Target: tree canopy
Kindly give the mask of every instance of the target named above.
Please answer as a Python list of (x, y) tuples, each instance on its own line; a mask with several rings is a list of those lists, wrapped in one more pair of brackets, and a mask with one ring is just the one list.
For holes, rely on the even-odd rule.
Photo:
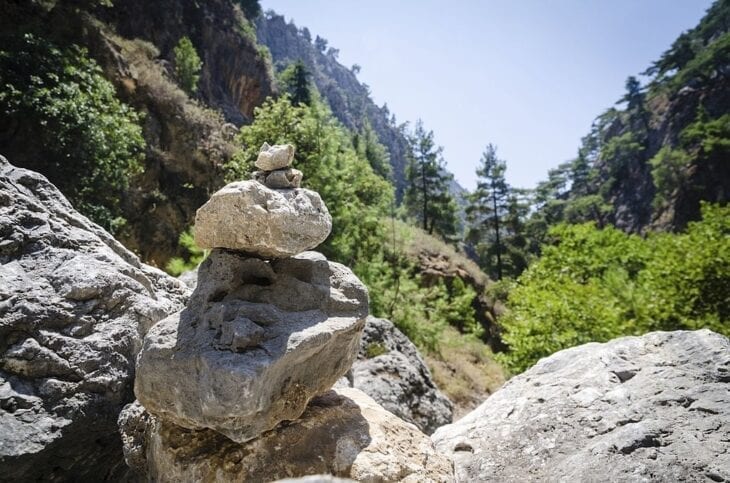
[(453, 238), (456, 233), (456, 203), (449, 191), (449, 186), (452, 176), (445, 171), (441, 147), (436, 146), (433, 137), (433, 132), (425, 130), (421, 121), (418, 121), (413, 132), (409, 136), (410, 155), (406, 175), (408, 184), (405, 191), (404, 204), (408, 211), (417, 221), (425, 232), (431, 234), (436, 233), (448, 240)]

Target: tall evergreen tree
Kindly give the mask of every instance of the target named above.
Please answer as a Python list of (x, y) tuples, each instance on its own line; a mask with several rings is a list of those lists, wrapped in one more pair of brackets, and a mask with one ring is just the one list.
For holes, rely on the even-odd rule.
[(645, 103), (646, 94), (640, 82), (635, 76), (629, 76), (625, 82), (626, 94), (618, 102), (626, 102), (627, 106), (626, 111), (628, 115), (628, 119), (635, 129), (642, 131), (648, 130), (649, 114), (646, 108)]
[(477, 172), (477, 188), (470, 196), (466, 212), (469, 225), (467, 240), (475, 245), (480, 256), (482, 263), (490, 274), (498, 279), (502, 279), (504, 270), (502, 256), (505, 251), (502, 238), (504, 221), (507, 216), (510, 202), (510, 190), (505, 178), (506, 163), (497, 157), (495, 145), (489, 144), (483, 154)]
[(281, 81), (285, 89), (290, 95), (291, 101), (294, 106), (299, 106), (303, 104), (307, 105), (311, 105), (312, 99), (312, 87), (310, 81), (311, 75), (307, 68), (301, 60), (298, 61), (288, 66), (281, 74)]
[(449, 191), (449, 186), (452, 176), (446, 173), (442, 156), (442, 148), (435, 145), (432, 131), (426, 132), (420, 119), (416, 125), (414, 132), (409, 136), (410, 160), (406, 175), (408, 184), (405, 192), (404, 203), (408, 212), (416, 218), (422, 226), (423, 230), (431, 234), (435, 232), (448, 240), (452, 239), (456, 232), (456, 204)]

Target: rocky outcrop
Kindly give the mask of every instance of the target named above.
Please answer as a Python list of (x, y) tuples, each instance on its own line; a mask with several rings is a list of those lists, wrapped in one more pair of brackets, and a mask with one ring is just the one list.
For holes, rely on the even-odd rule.
[(402, 419), (415, 425), (426, 434), (432, 433), (439, 427), (452, 422), (453, 406), (434, 384), (429, 370), (414, 344), (388, 320), (368, 317), (363, 334), (357, 359), (348, 377), (350, 385), (366, 393), (386, 409)]
[(189, 292), (181, 283), (159, 271), (143, 264), (102, 229), (75, 211), (58, 190), (39, 174), (14, 167), (0, 156), (0, 480), (35, 481), (97, 480), (121, 475), (121, 445), (116, 426), (117, 415), (123, 406), (133, 399), (134, 358), (141, 345), (141, 338), (149, 327), (170, 313), (180, 309)]
[(454, 459), (457, 481), (590, 481), (598, 477), (606, 481), (730, 481), (730, 423), (728, 419), (730, 404), (730, 340), (706, 329), (694, 332), (654, 332), (641, 337), (626, 337), (602, 344), (593, 343), (562, 351), (542, 360), (534, 367), (511, 380), (478, 408), (456, 423), (440, 428), (433, 437), (438, 449)]
[[(263, 434), (257, 439), (240, 445), (211, 430), (187, 430), (153, 417), (151, 424), (143, 422), (146, 431), (141, 438), (134, 432), (124, 439), (138, 443), (128, 446), (127, 462), (138, 464), (145, 458), (142, 470), (153, 468), (150, 478), (159, 482), (225, 481), (229, 482), (270, 481), (293, 476), (328, 474), (364, 482), (448, 482), (453, 480), (451, 461), (436, 452), (431, 441), (414, 427), (391, 414), (357, 389), (338, 389), (315, 398), (301, 417)], [(122, 416), (127, 421), (145, 417), (134, 404), (126, 409)], [(141, 426), (127, 422), (129, 428)]]
[[(317, 252), (306, 252), (294, 257), (269, 262), (236, 253), (215, 250), (198, 270), (199, 283), (186, 309), (160, 322), (148, 334), (138, 361), (135, 393), (142, 404), (152, 413), (179, 426), (192, 429), (211, 428), (238, 442), (247, 441), (276, 426), (280, 421), (299, 418), (311, 397), (328, 390), (350, 367), (356, 355), (360, 336), (367, 312), (367, 290), (345, 266), (328, 261)], [(188, 374), (180, 379), (177, 374)]]
[[(147, 336), (138, 360), (135, 390), (138, 399), (150, 413), (172, 424), (189, 429), (212, 429), (239, 443), (248, 441), (273, 428), (282, 421), (299, 418), (311, 398), (328, 390), (350, 367), (356, 355), (360, 336), (368, 310), (367, 290), (349, 269), (313, 252), (295, 253), (314, 247), (328, 236), (331, 226), (329, 213), (317, 193), (304, 189), (270, 189), (256, 181), (244, 181), (229, 184), (211, 197), (196, 215), (196, 244), (214, 251), (199, 268), (196, 288), (186, 309), (166, 319), (153, 328)], [(294, 147), (289, 145), (271, 147), (264, 143), (258, 161), (261, 169), (286, 169), (293, 160)], [(190, 374), (180, 379), (177, 374)]]

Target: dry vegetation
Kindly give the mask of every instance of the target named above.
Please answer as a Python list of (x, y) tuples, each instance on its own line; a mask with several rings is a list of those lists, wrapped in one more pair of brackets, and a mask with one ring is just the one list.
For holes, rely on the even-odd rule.
[(492, 353), (484, 343), (478, 340), (461, 335), (454, 328), (449, 328), (444, 333), (444, 338), (440, 354), (430, 354), (425, 357), (431, 371), (435, 383), (449, 398), (455, 405), (454, 420), (458, 419), (476, 407), (505, 383), (505, 374), (502, 368), (494, 359)]
[(153, 44), (139, 39), (131, 40), (106, 32), (105, 36), (119, 49), (128, 66), (127, 76), (123, 76), (121, 83), (130, 95), (145, 96), (155, 100), (155, 104), (163, 109), (178, 114), (174, 117), (185, 124), (178, 129), (180, 136), (190, 136), (189, 140), (195, 149), (201, 151), (201, 155), (216, 164), (221, 165), (228, 161), (236, 150), (232, 140), (237, 131), (235, 127), (226, 123), (220, 113), (204, 106), (196, 100), (189, 97), (172, 79), (165, 62), (159, 59), (159, 51)]

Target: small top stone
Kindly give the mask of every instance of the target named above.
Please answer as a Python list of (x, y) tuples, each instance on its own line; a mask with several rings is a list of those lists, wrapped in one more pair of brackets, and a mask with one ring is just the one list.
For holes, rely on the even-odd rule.
[(290, 166), (293, 160), (295, 149), (293, 145), (289, 144), (271, 146), (267, 143), (264, 143), (261, 148), (255, 166), (261, 170), (266, 171), (271, 171), (284, 168)]

